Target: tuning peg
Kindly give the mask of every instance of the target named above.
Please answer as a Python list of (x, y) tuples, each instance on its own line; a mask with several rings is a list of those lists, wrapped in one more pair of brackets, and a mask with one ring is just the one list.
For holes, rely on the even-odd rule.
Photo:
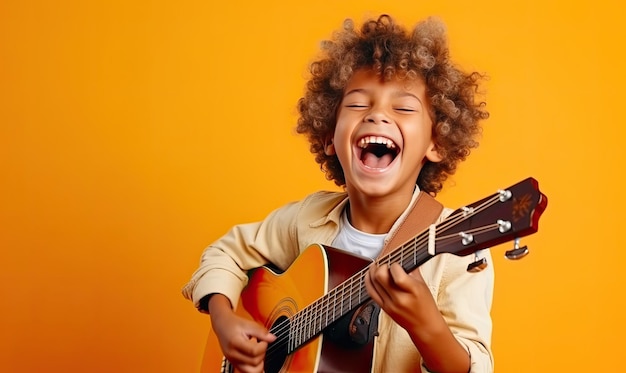
[(524, 257), (529, 254), (529, 250), (528, 250), (527, 246), (520, 247), (519, 244), (520, 239), (516, 238), (514, 242), (514, 248), (511, 250), (505, 252), (505, 256), (507, 259), (514, 260), (518, 260)]
[(488, 265), (487, 259), (483, 257), (484, 258), (479, 258), (476, 254), (475, 256), (475, 260), (474, 262), (469, 264), (467, 268), (468, 273), (469, 272), (476, 273), (481, 271), (485, 269)]

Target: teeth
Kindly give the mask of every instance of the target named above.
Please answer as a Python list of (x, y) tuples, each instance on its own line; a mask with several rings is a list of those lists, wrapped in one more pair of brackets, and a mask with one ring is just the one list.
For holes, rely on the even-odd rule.
[(364, 148), (369, 144), (379, 144), (386, 145), (387, 148), (391, 149), (396, 147), (395, 143), (391, 140), (390, 139), (379, 136), (366, 136), (359, 141), (359, 147)]

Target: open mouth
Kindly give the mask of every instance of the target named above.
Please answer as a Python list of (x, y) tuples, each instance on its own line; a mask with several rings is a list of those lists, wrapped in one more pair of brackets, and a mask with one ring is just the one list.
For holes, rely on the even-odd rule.
[(385, 137), (377, 136), (365, 136), (358, 141), (357, 146), (361, 151), (359, 157), (361, 161), (366, 167), (374, 169), (384, 169), (390, 165), (399, 153), (400, 150), (393, 140)]

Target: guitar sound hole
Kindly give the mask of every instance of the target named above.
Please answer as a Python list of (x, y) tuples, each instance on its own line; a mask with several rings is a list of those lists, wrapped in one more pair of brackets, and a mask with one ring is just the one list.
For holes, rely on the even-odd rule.
[(277, 336), (277, 339), (269, 345), (266, 353), (265, 364), (265, 373), (278, 373), (285, 364), (288, 356), (289, 336), (289, 331), (290, 325), (286, 316), (280, 316), (275, 322), (270, 329), (271, 333)]

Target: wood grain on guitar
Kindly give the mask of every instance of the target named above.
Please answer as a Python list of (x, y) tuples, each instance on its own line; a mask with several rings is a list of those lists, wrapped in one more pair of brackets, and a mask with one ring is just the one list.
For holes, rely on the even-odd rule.
[[(370, 370), (373, 353), (373, 342), (357, 347), (346, 347), (325, 336), (325, 332), (356, 308), (371, 299), (365, 290), (364, 276), (371, 261), (330, 247), (315, 244), (308, 247), (286, 272), (277, 273), (266, 267), (255, 269), (243, 294), (237, 312), (264, 325), (279, 338), (268, 347), (265, 362), (266, 373), (291, 372), (366, 372)], [(515, 248), (507, 253), (507, 257), (514, 259), (525, 256), (528, 250), (519, 247), (519, 238), (537, 232), (539, 218), (547, 206), (547, 197), (539, 191), (537, 181), (531, 177), (516, 184), (457, 210), (442, 222), (422, 232), (376, 261), (382, 263), (400, 262), (408, 273), (436, 255), (443, 253), (465, 256), (508, 241), (515, 240)], [(214, 334), (210, 333), (206, 348), (201, 372), (234, 371), (228, 362), (221, 357), (218, 344)], [(484, 263), (477, 263), (467, 271), (478, 271)]]

